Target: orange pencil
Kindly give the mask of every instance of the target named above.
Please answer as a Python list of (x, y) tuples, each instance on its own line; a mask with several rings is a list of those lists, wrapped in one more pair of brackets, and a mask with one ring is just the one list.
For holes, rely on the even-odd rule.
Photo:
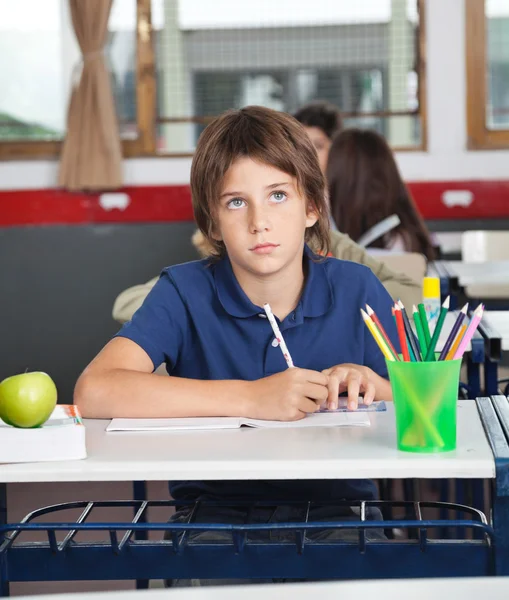
[(389, 348), (393, 354), (396, 360), (399, 360), (398, 354), (392, 344), (390, 339), (377, 316), (373, 309), (366, 303), (366, 310), (368, 315), (373, 321), (378, 328), (381, 334)]
[(394, 311), (399, 340), (404, 361), (410, 362), (410, 357), (408, 348), (407, 343), (406, 336), (403, 319), (400, 308), (396, 303), (394, 306)]
[(457, 335), (457, 336), (446, 357), (445, 360), (451, 360), (454, 356), (465, 333), (467, 328), (466, 324), (461, 327), (461, 328)]

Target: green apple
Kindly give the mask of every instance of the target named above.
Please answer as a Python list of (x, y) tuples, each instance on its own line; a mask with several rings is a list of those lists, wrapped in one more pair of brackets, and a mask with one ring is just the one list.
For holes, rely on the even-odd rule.
[(43, 372), (28, 372), (6, 378), (0, 384), (0, 416), (7, 424), (22, 428), (32, 428), (41, 426), (49, 417), (56, 406), (57, 398), (57, 388), (49, 375)]

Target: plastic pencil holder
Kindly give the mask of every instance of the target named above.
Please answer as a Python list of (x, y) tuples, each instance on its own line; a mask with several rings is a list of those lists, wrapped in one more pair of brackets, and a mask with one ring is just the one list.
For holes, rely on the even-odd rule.
[(393, 394), (396, 418), (397, 444), (399, 450), (424, 453), (448, 452), (456, 448), (456, 416), (461, 360), (437, 361), (431, 362), (418, 362), (386, 361)]

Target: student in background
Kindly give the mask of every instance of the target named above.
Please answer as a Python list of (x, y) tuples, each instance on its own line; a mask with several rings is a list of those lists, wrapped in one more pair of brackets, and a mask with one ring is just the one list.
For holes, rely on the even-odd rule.
[(392, 152), (385, 139), (373, 130), (347, 129), (338, 134), (331, 144), (326, 172), (331, 215), (339, 229), (348, 235), (355, 241), (381, 221), (394, 214), (399, 217), (401, 223), (383, 237), (373, 242), (370, 247), (421, 253), (429, 260), (434, 260), (435, 252), (427, 229), (408, 190), (401, 177)]
[[(374, 308), (390, 338), (397, 344), (396, 328), (391, 317), (392, 300), (369, 268), (328, 257), (328, 212), (324, 197), (324, 181), (311, 140), (292, 117), (259, 106), (225, 112), (204, 130), (197, 145), (191, 170), (191, 190), (196, 223), (214, 250), (214, 258), (166, 268), (139, 310), (82, 373), (75, 390), (75, 401), (85, 418), (135, 417), (242, 416), (262, 419), (297, 420), (325, 405), (335, 409), (340, 391), (347, 391), (349, 407), (356, 408), (359, 391), (367, 401), (392, 398), (385, 360), (361, 318), (360, 308), (367, 303)], [(195, 522), (236, 522), (244, 516), (243, 500), (314, 500), (319, 504), (310, 511), (309, 520), (358, 520), (354, 508), (338, 506), (337, 499), (374, 499), (377, 490), (369, 480), (317, 481), (190, 481), (170, 482), (172, 498), (201, 501), (221, 499), (233, 508), (227, 510), (205, 505), (196, 515)], [(274, 334), (261, 306), (270, 303), (296, 367), (288, 368), (280, 349), (272, 345)], [(261, 507), (254, 519), (284, 521), (299, 518), (290, 504), (273, 514)], [(164, 361), (170, 377), (156, 377), (153, 370)], [(172, 520), (188, 519), (190, 508), (180, 508)], [(380, 518), (380, 511), (369, 507), (367, 518)], [(384, 536), (368, 529), (367, 538)], [(330, 531), (332, 537), (349, 535)], [(322, 255), (314, 254), (308, 242)]]
[(325, 175), (327, 164), (328, 156), (333, 137), (342, 130), (342, 119), (339, 109), (333, 104), (326, 101), (318, 100), (309, 103), (303, 106), (294, 113), (294, 117), (303, 125), (313, 144), (317, 152), (321, 170)]

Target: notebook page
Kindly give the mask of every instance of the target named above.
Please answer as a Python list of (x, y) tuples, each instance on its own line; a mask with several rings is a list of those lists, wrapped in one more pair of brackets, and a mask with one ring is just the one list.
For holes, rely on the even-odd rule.
[(198, 417), (196, 418), (179, 418), (157, 419), (146, 419), (118, 418), (112, 419), (106, 430), (107, 432), (130, 431), (163, 431), (186, 430), (234, 429), (241, 427), (241, 419), (236, 417)]

